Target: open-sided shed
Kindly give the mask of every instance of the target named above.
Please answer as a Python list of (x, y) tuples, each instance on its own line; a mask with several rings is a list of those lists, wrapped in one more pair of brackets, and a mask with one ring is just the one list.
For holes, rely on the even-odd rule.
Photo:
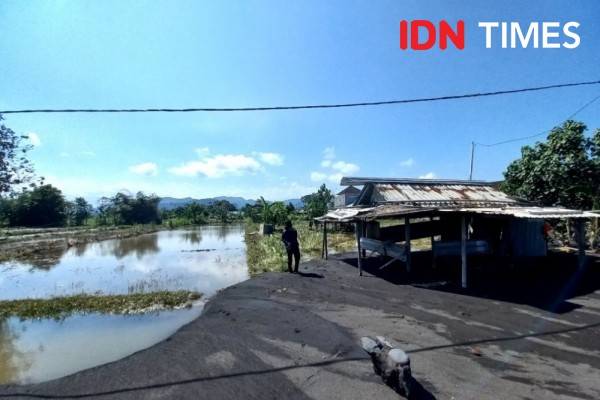
[[(521, 199), (514, 198), (501, 191), (495, 182), (449, 180), (343, 177), (341, 185), (363, 186), (355, 204), (333, 210), (317, 219), (324, 223), (323, 254), (327, 258), (327, 223), (332, 222), (354, 223), (357, 241), (359, 270), (362, 275), (362, 260), (367, 250), (392, 258), (382, 268), (397, 260), (404, 263), (409, 273), (411, 269), (411, 239), (431, 237), (434, 264), (438, 256), (455, 255), (461, 257), (461, 285), (467, 287), (467, 263), (469, 255), (490, 254), (515, 257), (530, 256), (542, 256), (546, 254), (545, 220), (570, 219), (575, 220), (577, 240), (579, 245), (579, 262), (582, 267), (585, 261), (585, 219), (599, 217), (598, 213), (555, 207), (541, 207)], [(403, 224), (381, 227), (378, 222), (385, 219), (404, 219)]]

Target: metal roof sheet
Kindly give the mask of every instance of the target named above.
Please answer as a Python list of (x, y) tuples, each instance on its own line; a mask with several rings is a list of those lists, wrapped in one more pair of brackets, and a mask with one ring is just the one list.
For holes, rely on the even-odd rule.
[(332, 210), (323, 216), (316, 218), (316, 220), (324, 222), (349, 222), (359, 220), (371, 220), (381, 218), (394, 218), (400, 216), (411, 215), (430, 212), (436, 210), (432, 208), (413, 207), (407, 206), (386, 204), (373, 207), (349, 207)]
[(469, 206), (482, 207), (492, 205), (516, 205), (521, 203), (517, 200), (512, 198), (503, 192), (489, 185), (449, 184), (432, 183), (420, 182), (421, 183), (401, 184), (381, 184), (377, 183), (373, 184), (373, 189), (370, 199), (365, 199), (365, 204), (397, 203), (410, 204), (417, 206)]
[(315, 219), (324, 222), (351, 222), (359, 220), (371, 220), (383, 218), (394, 218), (406, 216), (418, 216), (418, 214), (437, 213), (469, 213), (490, 215), (509, 216), (517, 218), (538, 219), (586, 218), (600, 218), (600, 212), (584, 211), (555, 207), (499, 207), (477, 208), (430, 208), (406, 206), (395, 204), (385, 204), (374, 207), (349, 207), (332, 210), (325, 215)]
[(578, 218), (596, 218), (600, 217), (600, 213), (596, 212), (575, 210), (557, 207), (506, 207), (504, 208), (473, 208), (451, 209), (440, 209), (439, 212), (463, 212), (480, 214), (513, 216), (519, 218), (544, 219)]
[(466, 184), (470, 186), (494, 186), (500, 182), (494, 182), (471, 180), (441, 179), (426, 179), (404, 178), (393, 178), (371, 177), (342, 177), (340, 185), (343, 186), (353, 185), (360, 186), (371, 183), (386, 184), (445, 184), (449, 185), (456, 184)]
[(338, 192), (337, 195), (348, 194), (358, 194), (362, 191), (361, 190), (351, 185)]

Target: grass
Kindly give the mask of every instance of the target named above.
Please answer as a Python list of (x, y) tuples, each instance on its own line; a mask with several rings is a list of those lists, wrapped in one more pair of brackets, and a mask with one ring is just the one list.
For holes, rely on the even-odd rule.
[[(251, 274), (255, 274), (272, 271), (279, 272), (287, 271), (287, 256), (281, 241), (281, 230), (277, 231), (272, 235), (267, 235), (263, 236), (258, 233), (258, 224), (248, 223), (245, 224), (245, 237), (248, 267)], [(317, 230), (309, 229), (308, 222), (304, 221), (297, 221), (294, 226), (298, 232), (299, 241), (303, 260), (320, 257), (322, 244), (322, 230)], [(328, 232), (329, 252), (338, 252), (349, 251), (355, 248), (355, 239), (353, 233), (341, 232)]]
[(173, 309), (191, 305), (191, 301), (200, 298), (201, 294), (197, 292), (180, 290), (182, 291), (163, 291), (147, 293), (139, 293), (123, 295), (89, 295), (85, 294), (63, 297), (57, 297), (46, 299), (28, 299), (0, 301), (0, 320), (8, 317), (31, 318), (51, 318), (60, 319), (76, 313), (89, 313), (93, 312), (119, 314), (131, 314), (164, 309)]

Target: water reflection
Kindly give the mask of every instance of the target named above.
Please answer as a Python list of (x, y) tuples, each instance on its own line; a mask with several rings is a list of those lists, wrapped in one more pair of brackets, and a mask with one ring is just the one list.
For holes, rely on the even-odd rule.
[(198, 244), (202, 242), (202, 236), (200, 231), (192, 231), (190, 232), (185, 232), (183, 233), (184, 237), (184, 239), (190, 243), (191, 244)]
[(20, 351), (16, 348), (15, 343), (19, 338), (19, 334), (11, 328), (7, 320), (0, 320), (0, 384), (18, 381), (23, 373), (32, 363), (27, 359), (26, 354)]
[[(158, 244), (158, 234), (154, 233), (142, 235), (137, 237), (121, 239), (122, 240), (112, 240), (100, 243), (102, 255), (107, 256), (113, 256), (118, 259), (122, 259), (129, 256), (134, 256), (139, 260), (145, 256), (154, 254), (159, 252), (160, 248)], [(85, 255), (85, 252), (89, 244), (84, 247), (86, 248), (81, 255), (81, 256)]]
[[(0, 262), (0, 299), (38, 298), (79, 293), (96, 293), (117, 294), (146, 291), (187, 289), (200, 291), (208, 297), (223, 288), (247, 279), (248, 275), (242, 226), (207, 226), (194, 229), (166, 231), (118, 240), (111, 240), (72, 247), (60, 253), (52, 254), (55, 262), (53, 268), (39, 268), (39, 260)], [(188, 309), (133, 316), (99, 315), (76, 315), (60, 321), (50, 320), (21, 321), (13, 317), (0, 322), (0, 383), (21, 382), (36, 382), (55, 378), (97, 365), (118, 359), (162, 340), (184, 324), (197, 317), (201, 311), (200, 306)]]
[(128, 238), (74, 246), (61, 254), (52, 268), (39, 268), (32, 260), (0, 263), (0, 299), (10, 299), (30, 297), (45, 297), (85, 292), (92, 293), (119, 294), (144, 291), (185, 289), (196, 290), (209, 295), (219, 289), (248, 278), (243, 238), (243, 227), (238, 225), (202, 226), (196, 229), (165, 231)]
[(200, 315), (202, 307), (198, 306), (191, 309), (168, 311), (150, 314), (130, 316), (102, 315), (94, 314), (82, 316), (76, 315), (60, 321), (54, 320), (35, 320), (21, 321), (11, 318), (0, 323), (0, 384), (13, 383), (33, 383), (57, 378), (98, 365), (113, 361), (150, 346), (174, 333), (179, 327), (191, 321)]

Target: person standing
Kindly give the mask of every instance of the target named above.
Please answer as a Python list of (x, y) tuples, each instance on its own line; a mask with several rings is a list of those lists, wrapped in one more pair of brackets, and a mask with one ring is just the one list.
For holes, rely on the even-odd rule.
[[(285, 224), (281, 239), (285, 246), (287, 252), (288, 262), (288, 271), (291, 273), (298, 273), (299, 264), (300, 256), (300, 252), (297, 231), (293, 227), (291, 221), (287, 220)], [(292, 271), (292, 256), (294, 259), (294, 268)]]

